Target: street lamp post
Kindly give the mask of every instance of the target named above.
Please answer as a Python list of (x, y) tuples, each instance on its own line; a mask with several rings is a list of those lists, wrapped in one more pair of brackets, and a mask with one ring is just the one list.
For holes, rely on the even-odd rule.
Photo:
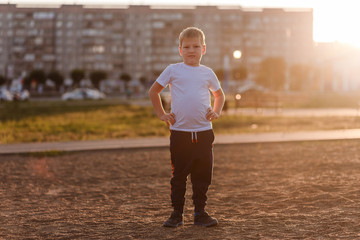
[(223, 87), (226, 94), (228, 92), (229, 88), (229, 67), (230, 69), (229, 64), (229, 56), (227, 55), (225, 55), (223, 59), (223, 68), (224, 72), (223, 73), (224, 87)]
[[(229, 91), (229, 78), (230, 72), (229, 74), (230, 66), (230, 60), (228, 55), (226, 54), (223, 59), (224, 78), (224, 84), (223, 88), (225, 92), (225, 93)], [(235, 50), (233, 53), (233, 58), (236, 59), (240, 59), (242, 55), (241, 51), (239, 50)]]

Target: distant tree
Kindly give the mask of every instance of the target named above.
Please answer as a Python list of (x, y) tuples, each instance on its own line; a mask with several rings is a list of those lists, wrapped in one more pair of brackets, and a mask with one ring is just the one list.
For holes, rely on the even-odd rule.
[(147, 79), (145, 76), (141, 76), (139, 79), (140, 83), (145, 87), (146, 87)]
[(94, 71), (90, 73), (90, 79), (94, 87), (99, 89), (100, 82), (105, 79), (107, 78), (107, 74), (106, 72), (101, 70), (96, 70), (98, 71)]
[(328, 64), (324, 64), (321, 68), (320, 66), (320, 89), (323, 91), (332, 91), (334, 90), (333, 85), (334, 81), (337, 76), (334, 72), (334, 66), (330, 63), (326, 63)]
[(233, 75), (233, 79), (235, 80), (242, 81), (240, 80), (245, 80), (248, 76), (248, 71), (246, 67), (244, 66), (240, 66), (238, 67), (233, 69), (232, 73)]
[(256, 81), (258, 84), (263, 86), (272, 90), (283, 90), (286, 79), (286, 64), (285, 60), (281, 57), (271, 57), (262, 61), (261, 64), (259, 73), (256, 79)]
[(24, 81), (24, 88), (30, 90), (33, 82), (34, 83), (36, 84), (33, 86), (37, 86), (37, 84), (41, 84), (44, 85), (46, 80), (46, 75), (44, 71), (40, 69), (35, 69), (37, 70), (32, 70), (29, 74), (25, 76)]
[(33, 70), (28, 74), (30, 75), (28, 75), (31, 81), (35, 81), (39, 84), (45, 84), (46, 79), (46, 75), (44, 71), (40, 69), (35, 69), (37, 70)]
[(297, 91), (305, 90), (309, 84), (311, 69), (312, 68), (308, 65), (302, 64), (294, 64), (296, 65), (292, 65), (290, 69), (290, 90)]
[(72, 81), (73, 79), (73, 83), (75, 86), (79, 86), (81, 80), (84, 79), (85, 75), (85, 71), (81, 69), (73, 69), (70, 74), (71, 76)]
[(31, 80), (29, 75), (28, 75), (24, 77), (23, 86), (24, 89), (30, 90), (31, 88)]
[(140, 82), (143, 87), (142, 92), (143, 90), (143, 93), (147, 91), (148, 89), (148, 78), (144, 76), (141, 76), (139, 79)]
[(160, 74), (163, 72), (159, 70), (155, 70), (154, 69), (153, 74), (154, 79), (157, 79), (160, 75)]
[(32, 70), (26, 77), (25, 75), (24, 82), (24, 87), (29, 90), (31, 89), (31, 85), (34, 81), (36, 83), (35, 87), (38, 84), (45, 84), (46, 79), (46, 75), (44, 71), (39, 69), (36, 70)]
[(60, 87), (64, 82), (64, 78), (62, 74), (58, 71), (54, 70), (50, 72), (49, 73), (47, 77), (51, 80), (54, 81), (54, 82), (56, 86), (56, 90), (59, 91)]
[(6, 78), (2, 75), (0, 75), (0, 86), (4, 85), (6, 82)]
[(215, 70), (214, 74), (215, 72), (215, 74), (219, 80), (219, 81), (223, 81), (224, 79), (224, 70), (222, 69), (218, 69), (216, 70)]
[(122, 73), (120, 76), (120, 80), (125, 82), (125, 84), (128, 84), (131, 80), (131, 75), (130, 75), (127, 73)]
[(324, 90), (323, 73), (323, 69), (318, 67), (319, 66), (312, 66), (310, 74), (310, 80), (308, 86), (306, 86), (306, 89), (309, 90), (316, 91), (320, 91)]

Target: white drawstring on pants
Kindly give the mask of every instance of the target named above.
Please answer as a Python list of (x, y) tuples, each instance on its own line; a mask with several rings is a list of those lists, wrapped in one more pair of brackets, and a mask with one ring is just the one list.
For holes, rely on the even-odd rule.
[(197, 136), (197, 132), (191, 132), (192, 143), (194, 143), (194, 139), (195, 139), (195, 143), (199, 142), (198, 141)]

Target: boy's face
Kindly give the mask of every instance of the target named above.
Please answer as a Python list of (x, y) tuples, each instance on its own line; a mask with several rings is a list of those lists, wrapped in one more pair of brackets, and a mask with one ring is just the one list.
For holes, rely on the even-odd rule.
[(182, 42), (182, 44), (179, 48), (179, 52), (183, 59), (184, 63), (190, 66), (199, 66), (201, 61), (202, 55), (204, 55), (206, 51), (206, 46), (202, 45), (201, 41), (199, 37), (194, 37), (196, 38), (184, 38)]

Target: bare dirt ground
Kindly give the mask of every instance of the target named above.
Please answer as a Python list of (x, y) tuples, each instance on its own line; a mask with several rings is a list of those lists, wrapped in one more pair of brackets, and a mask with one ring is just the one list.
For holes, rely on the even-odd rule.
[(14, 155), (0, 156), (0, 239), (360, 239), (360, 141), (356, 140), (335, 141), (225, 145), (216, 145), (214, 149), (215, 155), (215, 162), (213, 183), (210, 190), (207, 211), (219, 219), (219, 226), (211, 228), (205, 228), (192, 225), (193, 217), (190, 182), (188, 186), (185, 214), (185, 226), (175, 229), (163, 228), (161, 225), (171, 212), (169, 182), (171, 174), (168, 148), (81, 152), (64, 154), (59, 156)]

